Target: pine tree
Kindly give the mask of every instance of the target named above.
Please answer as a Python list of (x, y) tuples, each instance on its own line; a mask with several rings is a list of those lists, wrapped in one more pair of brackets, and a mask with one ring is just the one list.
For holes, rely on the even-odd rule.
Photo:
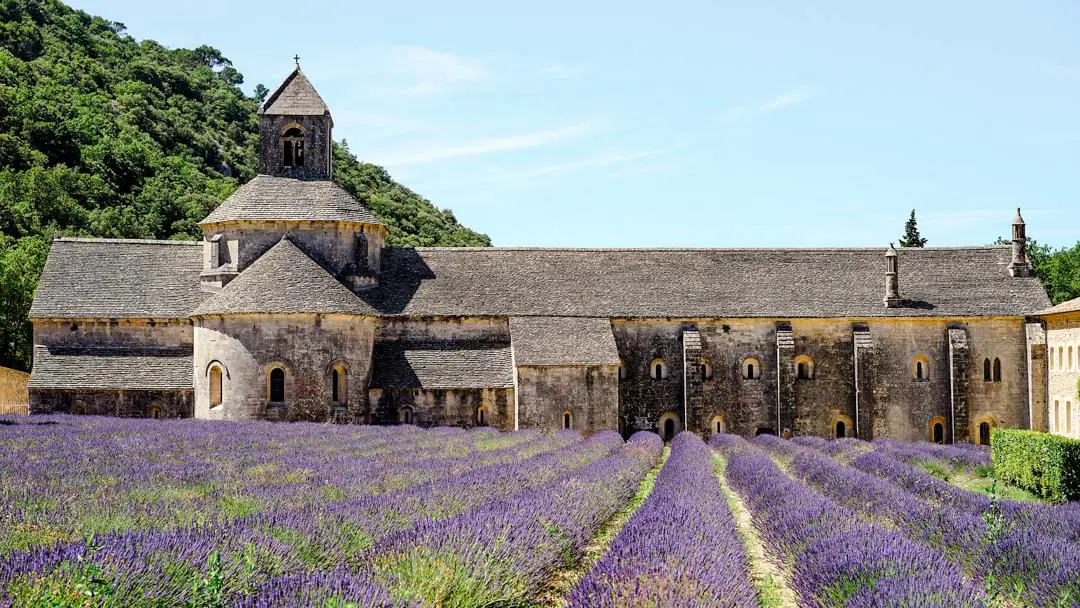
[(921, 237), (917, 225), (915, 210), (913, 209), (905, 225), (905, 232), (904, 236), (900, 238), (899, 242), (902, 247), (923, 247), (927, 244), (927, 239)]

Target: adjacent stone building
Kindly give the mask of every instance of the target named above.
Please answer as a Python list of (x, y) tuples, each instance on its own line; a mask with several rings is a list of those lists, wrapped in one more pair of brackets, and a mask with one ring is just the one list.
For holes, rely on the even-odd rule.
[(654, 249), (410, 248), (386, 246), (388, 230), (363, 204), (332, 181), (329, 148), (333, 123), (329, 110), (302, 72), (297, 68), (260, 108), (260, 175), (240, 188), (203, 221), (201, 243), (80, 239), (55, 240), (30, 314), (35, 326), (35, 361), (30, 386), (32, 411), (141, 416), (332, 421), (376, 424), (489, 425), (504, 429), (654, 430), (668, 436), (685, 427), (695, 431), (976, 441), (992, 426), (1030, 427), (1046, 400), (1041, 326), (1025, 316), (1050, 304), (1026, 261), (1024, 221), (1016, 216), (1012, 246), (909, 249)]
[(1047, 399), (1045, 413), (1036, 428), (1069, 437), (1080, 438), (1080, 297), (1036, 313), (1045, 323), (1044, 355), (1047, 362)]

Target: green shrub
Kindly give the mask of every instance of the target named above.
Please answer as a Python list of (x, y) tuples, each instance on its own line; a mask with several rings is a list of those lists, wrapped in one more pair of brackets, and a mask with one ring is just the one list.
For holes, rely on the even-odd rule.
[(1080, 499), (1080, 441), (1042, 432), (1013, 429), (994, 429), (992, 433), (991, 452), (996, 478), (1011, 484), (1028, 490), (1052, 502)]

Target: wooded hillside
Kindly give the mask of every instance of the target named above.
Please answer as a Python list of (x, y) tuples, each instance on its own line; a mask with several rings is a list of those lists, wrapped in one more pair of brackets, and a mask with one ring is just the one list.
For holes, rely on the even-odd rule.
[[(206, 46), (193, 49), (168, 49), (151, 40), (138, 41), (124, 33), (124, 25), (77, 11), (55, 0), (0, 0), (0, 349), (0, 366), (29, 369), (33, 336), (26, 316), (53, 235), (129, 238), (194, 239), (202, 236), (196, 224), (241, 184), (255, 176), (257, 165), (257, 107), (260, 100), (243, 92), (244, 77), (219, 50)], [(334, 144), (334, 178), (367, 205), (391, 229), (390, 244), (437, 246), (489, 246), (489, 238), (460, 225), (449, 210), (442, 210), (394, 180), (383, 168), (360, 162), (343, 146)], [(265, 96), (265, 86), (250, 87)]]

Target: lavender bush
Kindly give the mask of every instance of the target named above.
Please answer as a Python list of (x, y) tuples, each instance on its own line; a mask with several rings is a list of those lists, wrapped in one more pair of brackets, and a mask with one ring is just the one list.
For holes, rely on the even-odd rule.
[[(983, 606), (983, 599), (959, 569), (941, 553), (914, 542), (898, 531), (866, 521), (856, 512), (827, 498), (781, 471), (771, 459), (747, 442), (737, 439), (714, 439), (712, 443), (728, 456), (727, 477), (732, 486), (748, 504), (754, 522), (768, 548), (775, 554), (786, 558), (793, 572), (792, 586), (804, 605), (826, 607), (857, 606), (911, 606), (942, 607)], [(787, 454), (792, 443), (773, 438), (754, 442), (776, 447), (778, 453)]]
[(671, 455), (657, 478), (650, 496), (614, 539), (607, 553), (568, 595), (569, 608), (627, 608), (641, 606), (663, 606), (671, 608), (716, 608), (757, 607), (756, 592), (749, 582), (745, 552), (714, 470), (711, 450), (695, 435), (683, 432), (673, 440)]
[[(964, 500), (953, 503), (948, 499), (963, 498), (937, 489), (934, 500), (924, 500), (879, 476), (866, 473), (853, 466), (846, 466), (825, 455), (777, 438), (759, 439), (754, 442), (779, 457), (790, 458), (789, 470), (829, 498), (849, 508), (863, 518), (892, 526), (909, 538), (946, 555), (973, 577), (984, 582), (996, 596), (1036, 606), (1068, 606), (1080, 602), (1080, 548), (1073, 542), (1051, 536), (1040, 536), (1037, 530), (1011, 524), (1008, 517), (988, 510), (980, 510)], [(855, 461), (866, 467), (872, 462), (884, 476), (898, 476), (911, 468), (901, 462), (873, 453), (857, 457)], [(926, 474), (922, 481), (935, 480)]]

